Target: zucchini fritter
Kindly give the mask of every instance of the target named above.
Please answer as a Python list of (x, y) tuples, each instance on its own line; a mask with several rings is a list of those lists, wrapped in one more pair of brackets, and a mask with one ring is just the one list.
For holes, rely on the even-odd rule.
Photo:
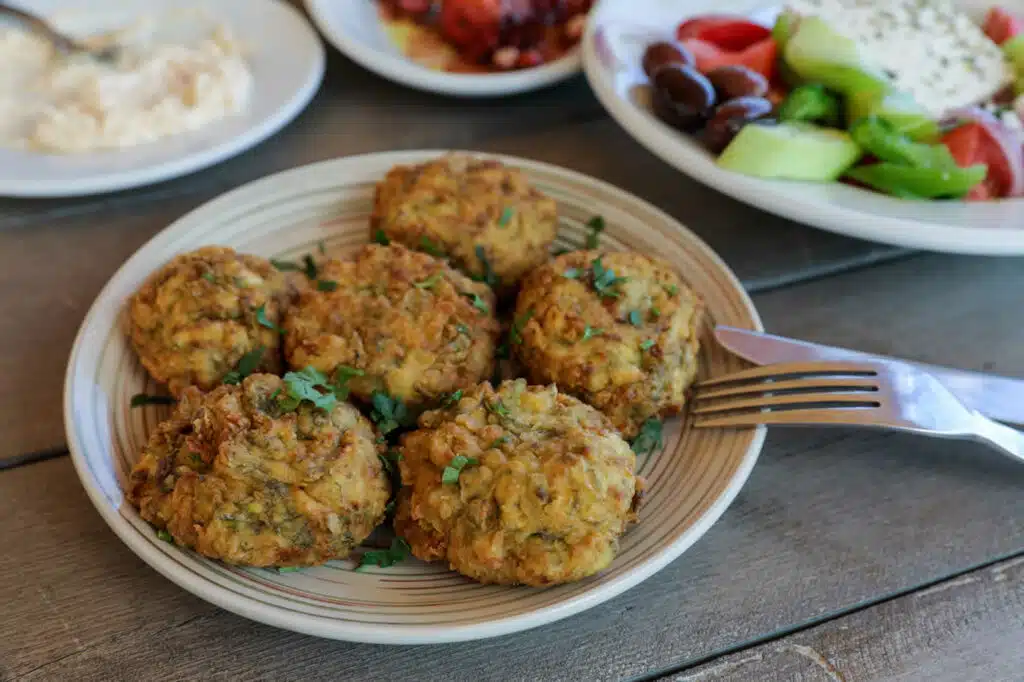
[(684, 406), (686, 391), (695, 379), (698, 369), (699, 337), (704, 304), (667, 262), (632, 252), (579, 251), (567, 253), (534, 270), (524, 282), (516, 303), (516, 332), (512, 345), (533, 384), (553, 383), (605, 413), (627, 439), (635, 436), (646, 419), (677, 414)]
[(259, 315), (271, 326), (279, 326), (288, 294), (287, 280), (265, 259), (236, 252), (226, 247), (208, 246), (176, 257), (149, 277), (130, 302), (129, 311), (132, 342), (144, 366), (155, 379), (168, 385), (170, 391), (178, 397), (188, 385), (208, 391), (218, 385), (227, 373), (232, 372), (243, 356), (261, 347), (264, 351), (259, 369), (275, 373), (281, 369), (279, 331), (260, 322)]
[(393, 168), (377, 186), (371, 229), (372, 236), (379, 230), (391, 240), (415, 249), (447, 257), (454, 266), (476, 278), (487, 277), (487, 266), (499, 278), (498, 293), (510, 293), (525, 274), (546, 260), (557, 231), (557, 207), (555, 201), (530, 185), (524, 173), (494, 160), (478, 159), (459, 154), (451, 154), (418, 166), (400, 166)]
[(403, 437), (400, 465), (403, 487), (399, 494), (395, 522), (396, 532), (407, 540), (415, 556), (426, 561), (443, 560), (460, 573), (484, 583), (542, 586), (582, 579), (606, 568), (616, 556), (620, 536), (635, 519), (643, 481), (634, 475), (635, 454), (601, 413), (553, 387), (529, 386), (521, 379), (502, 383), (496, 391), (487, 382), (466, 393), (456, 405), (422, 414), (418, 430)]
[(278, 376), (261, 374), (248, 377), (241, 385), (225, 385), (205, 395), (192, 386), (184, 391), (173, 415), (153, 432), (129, 478), (127, 497), (146, 521), (169, 532), (175, 541), (206, 556), (234, 564), (254, 566), (306, 566), (346, 557), (383, 519), (391, 488), (378, 456), (380, 450), (373, 427), (351, 404), (338, 403), (329, 413), (304, 401), (295, 411), (283, 412), (277, 399), (285, 384)]
[(383, 390), (414, 408), (427, 404), (455, 390), (473, 385), (491, 375), (499, 326), (494, 315), (495, 296), (485, 284), (474, 282), (439, 259), (395, 245), (385, 247), (372, 244), (364, 246), (351, 260), (331, 260), (321, 268), (320, 286), (304, 292), (285, 320), (285, 345), (288, 362), (296, 369), (311, 366), (331, 376), (341, 365), (364, 373), (348, 380), (352, 395), (367, 401), (375, 390)]

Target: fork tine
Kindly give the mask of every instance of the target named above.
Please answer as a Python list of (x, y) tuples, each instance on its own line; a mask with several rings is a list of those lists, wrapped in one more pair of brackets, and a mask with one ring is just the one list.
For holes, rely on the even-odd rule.
[(876, 411), (871, 409), (833, 409), (800, 409), (770, 412), (748, 412), (728, 415), (708, 416), (696, 416), (691, 424), (694, 428), (750, 427), (760, 425), (842, 425), (863, 426), (880, 425)]
[(783, 363), (767, 365), (744, 370), (720, 377), (710, 378), (698, 383), (697, 388), (744, 381), (763, 380), (775, 377), (797, 375), (816, 376), (833, 374), (840, 375), (869, 376), (877, 375), (877, 371), (868, 365), (855, 363), (831, 363), (809, 362), (807, 363)]
[(757, 410), (763, 408), (784, 408), (797, 409), (801, 406), (808, 406), (816, 404), (831, 404), (844, 409), (850, 407), (880, 407), (880, 402), (871, 398), (872, 394), (862, 393), (846, 394), (845, 393), (827, 392), (765, 396), (760, 396), (749, 398), (740, 398), (720, 401), (712, 404), (698, 406), (690, 411), (695, 415), (706, 415), (748, 410)]
[(852, 391), (861, 390), (868, 392), (877, 390), (877, 381), (870, 379), (859, 379), (855, 378), (843, 379), (810, 379), (804, 378), (787, 381), (767, 382), (759, 382), (706, 390), (698, 389), (690, 399), (695, 400), (708, 400), (733, 396), (785, 391), (815, 391), (825, 389), (843, 389)]

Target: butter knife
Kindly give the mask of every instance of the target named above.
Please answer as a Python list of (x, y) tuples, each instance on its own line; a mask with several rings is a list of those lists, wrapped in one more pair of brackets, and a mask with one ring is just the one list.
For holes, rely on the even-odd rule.
[[(749, 330), (719, 325), (715, 329), (715, 337), (722, 346), (734, 354), (757, 365), (763, 365), (788, 362), (836, 361), (905, 360), (817, 344)], [(1024, 425), (1024, 380), (1020, 380), (920, 363), (909, 362), (938, 379), (967, 406), (993, 419), (1017, 425)]]

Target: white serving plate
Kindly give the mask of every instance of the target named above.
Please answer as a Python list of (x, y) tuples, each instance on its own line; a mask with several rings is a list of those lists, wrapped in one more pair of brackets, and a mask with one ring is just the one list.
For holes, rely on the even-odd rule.
[[(171, 179), (202, 169), (244, 152), (280, 130), (303, 110), (318, 89), (324, 73), (325, 55), (322, 42), (299, 10), (280, 0), (209, 0), (191, 3), (174, 0), (90, 0), (86, 10), (64, 0), (19, 0), (16, 5), (53, 20), (57, 27), (75, 36), (125, 27), (144, 16), (197, 8), (230, 27), (248, 51), (255, 84), (250, 105), (244, 113), (193, 131), (131, 148), (73, 155), (58, 155), (0, 148), (0, 196), (23, 197), (69, 197), (123, 190)], [(202, 37), (210, 28), (210, 20), (179, 13), (172, 25), (162, 26), (158, 38), (167, 30), (169, 39)]]
[(517, 94), (542, 88), (563, 81), (579, 72), (581, 64), (578, 46), (558, 60), (533, 68), (501, 73), (467, 74), (443, 72), (418, 64), (405, 56), (387, 35), (374, 0), (304, 0), (307, 11), (326, 39), (342, 53), (363, 67), (387, 79), (420, 90), (461, 97), (496, 97)]
[[(676, 418), (665, 425), (665, 450), (638, 460), (638, 468), (649, 484), (638, 523), (624, 536), (620, 555), (606, 572), (574, 584), (543, 589), (484, 586), (460, 577), (440, 565), (409, 561), (391, 568), (356, 573), (350, 560), (294, 573), (231, 567), (162, 541), (125, 500), (121, 488), (149, 433), (169, 407), (129, 408), (132, 394), (155, 390), (129, 345), (124, 330), (124, 303), (149, 274), (176, 254), (210, 244), (228, 245), (242, 251), (288, 259), (315, 252), (322, 239), (329, 254), (343, 254), (367, 241), (374, 185), (394, 164), (423, 162), (442, 152), (418, 151), (367, 155), (325, 162), (280, 173), (241, 187), (193, 211), (157, 235), (122, 266), (96, 299), (75, 340), (66, 375), (64, 411), (69, 447), (84, 488), (107, 523), (132, 550), (163, 575), (202, 598), (238, 614), (279, 627), (330, 638), (368, 642), (408, 644), (449, 642), (501, 635), (549, 623), (600, 604), (655, 574), (699, 539), (731, 503), (749, 475), (763, 443), (764, 430), (692, 430)], [(695, 235), (658, 209), (603, 182), (554, 166), (512, 157), (495, 157), (525, 170), (535, 185), (557, 199), (561, 220), (558, 245), (580, 249), (587, 236), (586, 221), (596, 213), (605, 217), (604, 248), (640, 250), (670, 260), (704, 298), (712, 322), (760, 330), (761, 323), (751, 301), (727, 266)], [(707, 327), (701, 357), (703, 375), (736, 371), (743, 365), (714, 343)]]
[[(644, 49), (652, 41), (673, 37), (677, 26), (686, 17), (708, 13), (742, 14), (770, 25), (781, 3), (762, 0), (631, 0), (627, 2), (603, 0), (593, 11), (582, 42), (584, 70), (595, 94), (614, 119), (645, 148), (687, 175), (727, 195), (764, 210), (826, 230), (868, 240), (921, 249), (969, 254), (1024, 255), (1024, 199), (978, 202), (943, 201), (939, 202), (907, 201), (838, 183), (823, 184), (759, 179), (719, 169), (712, 156), (694, 140), (662, 123), (640, 103), (637, 86), (647, 82), (639, 65)], [(961, 0), (961, 5), (979, 18), (994, 3), (975, 0)], [(1024, 0), (1004, 0), (999, 5), (1024, 14)]]

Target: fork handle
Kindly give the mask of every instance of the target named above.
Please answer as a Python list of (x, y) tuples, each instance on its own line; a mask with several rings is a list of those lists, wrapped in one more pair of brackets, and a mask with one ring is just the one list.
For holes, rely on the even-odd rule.
[(1008, 426), (990, 419), (979, 413), (975, 412), (975, 431), (974, 435), (983, 442), (992, 446), (1006, 455), (1020, 461), (1024, 461), (1024, 433)]

